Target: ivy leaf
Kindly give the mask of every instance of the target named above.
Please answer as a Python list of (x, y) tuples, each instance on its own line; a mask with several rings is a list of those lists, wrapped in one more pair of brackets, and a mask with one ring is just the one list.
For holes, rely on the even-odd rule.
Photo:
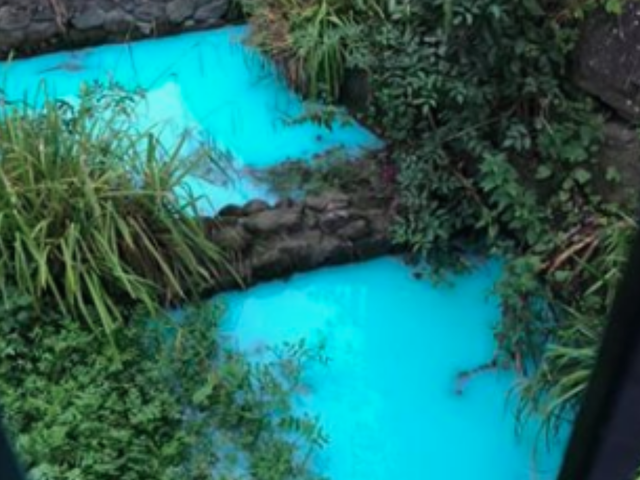
[(606, 11), (611, 14), (618, 15), (622, 14), (623, 1), (621, 0), (607, 0), (604, 6)]
[(611, 166), (607, 168), (606, 173), (606, 180), (613, 183), (619, 183), (621, 180), (621, 176), (619, 171), (614, 167)]
[(523, 3), (524, 8), (531, 14), (535, 16), (541, 16), (545, 15), (545, 11), (537, 0), (525, 0)]
[(573, 176), (576, 180), (579, 183), (585, 185), (592, 177), (591, 173), (584, 169), (580, 168), (574, 172)]
[(552, 169), (547, 165), (540, 165), (537, 170), (536, 173), (536, 179), (539, 180), (545, 180), (549, 178), (550, 178), (553, 173)]
[(553, 276), (555, 281), (563, 283), (567, 281), (571, 278), (572, 274), (570, 271), (563, 270), (559, 270), (555, 272), (554, 272)]

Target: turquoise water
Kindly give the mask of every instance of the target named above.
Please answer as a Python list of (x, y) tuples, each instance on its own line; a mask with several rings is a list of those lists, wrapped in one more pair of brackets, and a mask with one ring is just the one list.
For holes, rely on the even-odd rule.
[(399, 260), (388, 258), (362, 264), (328, 269), (296, 276), (288, 281), (270, 283), (227, 296), (229, 308), (223, 327), (241, 349), (251, 355), (262, 355), (265, 346), (306, 339), (311, 345), (323, 343), (330, 363), (312, 370), (299, 400), (301, 409), (317, 415), (330, 438), (329, 446), (319, 460), (320, 469), (332, 480), (534, 480), (552, 480), (557, 472), (562, 449), (557, 445), (550, 451), (540, 444), (538, 455), (534, 455), (534, 427), (521, 438), (516, 437), (513, 410), (507, 399), (516, 379), (510, 372), (485, 373), (472, 380), (460, 396), (455, 393), (457, 372), (486, 363), (494, 354), (492, 327), (499, 314), (496, 303), (487, 296), (499, 272), (498, 264), (486, 264), (472, 274), (457, 278), (454, 286), (437, 288), (425, 281), (417, 281)]
[(145, 92), (137, 107), (136, 124), (142, 128), (153, 127), (162, 133), (163, 140), (170, 145), (186, 130), (195, 141), (210, 142), (232, 154), (234, 161), (232, 183), (216, 184), (192, 176), (187, 183), (198, 194), (207, 198), (201, 205), (204, 213), (210, 213), (228, 203), (240, 203), (256, 197), (269, 198), (268, 192), (242, 174), (243, 169), (268, 167), (287, 159), (310, 159), (315, 155), (340, 147), (353, 156), (381, 145), (375, 136), (354, 122), (346, 123), (336, 120), (330, 130), (308, 122), (290, 125), (305, 112), (301, 99), (289, 90), (264, 58), (242, 44), (247, 32), (247, 27), (230, 27), (215, 31), (187, 34), (167, 38), (46, 55), (2, 64), (4, 101), (15, 102), (26, 98), (33, 103), (42, 98), (45, 90), (50, 98), (74, 100), (83, 84), (116, 82), (127, 89)]
[[(300, 409), (318, 414), (332, 441), (318, 460), (318, 467), (332, 480), (470, 480), (551, 480), (559, 462), (560, 449), (534, 457), (531, 431), (522, 439), (516, 438), (513, 412), (506, 400), (516, 378), (507, 372), (484, 374), (470, 383), (462, 395), (455, 395), (455, 377), (458, 372), (487, 362), (493, 354), (492, 326), (499, 314), (496, 304), (486, 297), (500, 267), (488, 264), (472, 275), (458, 278), (454, 288), (439, 288), (412, 278), (410, 270), (393, 258), (357, 265), (323, 270), (260, 286), (247, 292), (228, 295), (229, 309), (224, 326), (240, 348), (257, 357), (266, 346), (301, 339), (325, 343), (330, 365), (311, 370), (307, 390), (298, 400)], [(74, 101), (82, 83), (117, 81), (126, 88), (145, 92), (136, 109), (136, 126), (157, 129), (167, 143), (174, 142), (186, 130), (196, 142), (211, 142), (232, 154), (234, 171), (266, 167), (290, 158), (309, 158), (333, 148), (343, 148), (354, 156), (381, 145), (378, 139), (359, 125), (336, 122), (330, 130), (308, 123), (289, 125), (303, 110), (302, 102), (283, 83), (264, 59), (241, 44), (247, 28), (238, 27), (161, 39), (57, 54), (2, 64), (4, 101), (13, 102), (26, 98), (33, 102), (45, 87), (49, 97)], [(270, 198), (265, 189), (240, 173), (231, 184), (216, 184), (193, 177), (187, 184), (203, 197), (202, 213), (211, 213), (228, 202), (239, 203), (255, 197)]]

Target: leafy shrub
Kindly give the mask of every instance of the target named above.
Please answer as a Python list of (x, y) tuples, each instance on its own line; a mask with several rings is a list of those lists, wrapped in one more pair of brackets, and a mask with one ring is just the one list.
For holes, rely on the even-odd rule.
[[(592, 102), (579, 93), (569, 80), (569, 58), (580, 29), (576, 20), (598, 5), (617, 12), (622, 2), (558, 2), (542, 0), (434, 0), (423, 2), (409, 0), (397, 3), (385, 23), (371, 22), (366, 43), (352, 49), (350, 63), (363, 65), (370, 74), (373, 99), (371, 119), (391, 145), (390, 151), (399, 170), (398, 187), (402, 218), (393, 231), (397, 240), (440, 269), (464, 266), (464, 255), (471, 247), (507, 259), (504, 274), (496, 289), (502, 304), (502, 317), (496, 331), (501, 355), (524, 375), (533, 361), (538, 373), (524, 381), (525, 410), (546, 413), (547, 425), (556, 425), (579, 401), (605, 322), (625, 241), (616, 242), (622, 250), (610, 249), (611, 238), (625, 239), (635, 229), (622, 213), (629, 205), (608, 206), (594, 189), (592, 180), (599, 170), (593, 159), (602, 138), (602, 119)], [(462, 242), (466, 249), (455, 248)]]
[(136, 321), (127, 326), (116, 326), (111, 335), (119, 353), (118, 362), (106, 337), (86, 328), (82, 323), (57, 313), (38, 314), (31, 298), (13, 292), (0, 309), (0, 403), (3, 423), (8, 426), (20, 457), (32, 480), (119, 480), (245, 478), (249, 476), (266, 480), (315, 480), (308, 460), (327, 440), (314, 420), (293, 411), (293, 398), (302, 381), (304, 366), (321, 359), (321, 351), (309, 349), (302, 344), (283, 347), (266, 362), (254, 363), (222, 343), (216, 329), (222, 308), (192, 309), (179, 321), (153, 322)]
[[(599, 120), (591, 113), (587, 102), (564, 88), (565, 56), (575, 37), (571, 30), (558, 30), (542, 11), (532, 11), (532, 2), (514, 2), (486, 0), (481, 2), (454, 2), (450, 20), (446, 8), (436, 8), (440, 2), (413, 3), (410, 13), (377, 30), (371, 57), (372, 89), (375, 93), (372, 117), (382, 129), (383, 135), (393, 143), (396, 161), (400, 169), (400, 200), (404, 207), (404, 221), (395, 229), (398, 240), (419, 250), (432, 261), (439, 261), (449, 249), (451, 239), (461, 235), (484, 239), (492, 244), (507, 242), (518, 247), (542, 242), (545, 224), (564, 212), (570, 215), (575, 204), (583, 201), (582, 186), (599, 139)], [(535, 174), (543, 175), (549, 168), (554, 173), (536, 185)], [(548, 193), (562, 191), (562, 197), (549, 198)]]
[(0, 290), (6, 294), (5, 286), (15, 282), (22, 292), (38, 300), (38, 308), (44, 310), (49, 298), (66, 315), (85, 321), (96, 320), (88, 311), (93, 306), (104, 329), (111, 331), (123, 319), (122, 310), (133, 304), (143, 304), (149, 312), (155, 312), (159, 302), (174, 302), (193, 297), (204, 285), (211, 284), (224, 264), (218, 249), (208, 241), (196, 217), (193, 199), (178, 199), (176, 192), (183, 178), (202, 161), (217, 161), (201, 149), (190, 157), (183, 155), (184, 140), (170, 150), (165, 149), (151, 132), (138, 133), (132, 130), (130, 118), (132, 97), (121, 92), (94, 87), (85, 92), (78, 106), (50, 101), (37, 111), (29, 107), (5, 110), (0, 118)]
[[(530, 376), (522, 380), (520, 413), (522, 420), (534, 415), (544, 419), (544, 426), (548, 433), (556, 432), (573, 419), (583, 399), (597, 356), (607, 317), (613, 303), (633, 238), (637, 233), (637, 224), (627, 217), (618, 215), (613, 217), (596, 232), (590, 259), (578, 255), (566, 260), (576, 262), (573, 268), (565, 270), (563, 279), (557, 283), (568, 295), (575, 294), (575, 299), (566, 298), (560, 307), (564, 310), (562, 325), (555, 330), (537, 370)], [(579, 288), (573, 292), (571, 286)]]

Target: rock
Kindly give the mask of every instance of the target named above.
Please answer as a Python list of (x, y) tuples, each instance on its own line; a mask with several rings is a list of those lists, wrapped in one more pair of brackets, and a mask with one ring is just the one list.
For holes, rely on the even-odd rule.
[[(600, 172), (594, 178), (596, 191), (602, 195), (607, 201), (618, 203), (634, 205), (637, 201), (638, 194), (640, 190), (640, 140), (635, 127), (620, 121), (608, 121), (604, 128), (604, 142), (596, 157), (596, 164)], [(612, 182), (607, 180), (607, 172), (612, 169), (619, 175), (619, 182)]]
[(44, 22), (55, 23), (55, 14), (53, 10), (49, 4), (35, 6), (32, 11), (32, 16), (31, 20), (34, 22)]
[(322, 236), (319, 231), (309, 231), (295, 237), (288, 236), (278, 239), (276, 247), (291, 266), (301, 270), (307, 270), (323, 263), (324, 255), (317, 247), (321, 244)]
[(317, 228), (319, 223), (319, 219), (318, 214), (309, 210), (305, 210), (303, 218), (303, 225), (304, 229), (308, 230), (312, 230)]
[(220, 228), (212, 231), (209, 237), (212, 243), (213, 243), (221, 249), (225, 251), (234, 252), (243, 252), (248, 246), (250, 239), (244, 229), (240, 227), (229, 227), (227, 228)]
[[(115, 2), (118, 6), (120, 8), (129, 14), (133, 14), (137, 7), (141, 1), (143, 5), (152, 2), (153, 4), (153, 0), (139, 0), (119, 1), (119, 0)], [(114, 0), (97, 0), (99, 7), (106, 11), (110, 10), (113, 6)]]
[(396, 249), (388, 235), (384, 235), (376, 234), (361, 240), (354, 244), (354, 249), (356, 257), (361, 260), (367, 260), (391, 254), (396, 253)]
[(340, 240), (334, 237), (324, 236), (317, 231), (304, 232), (296, 237), (280, 237), (260, 246), (257, 252), (253, 255), (251, 263), (252, 275), (252, 280), (269, 280), (286, 277), (294, 273), (307, 271), (325, 265), (343, 264), (354, 260), (354, 249), (350, 242)]
[(319, 212), (332, 209), (342, 209), (349, 206), (349, 198), (347, 195), (340, 192), (327, 192), (318, 196), (310, 196), (304, 202), (306, 207)]
[(167, 17), (170, 22), (178, 24), (183, 22), (194, 14), (196, 6), (195, 4), (195, 0), (173, 0), (168, 3), (166, 7)]
[(574, 77), (577, 84), (589, 93), (597, 97), (615, 110), (624, 118), (633, 122), (640, 122), (640, 39), (640, 2), (626, 2), (623, 14), (619, 16), (607, 14), (599, 10), (591, 16), (586, 23), (576, 50)]
[(375, 209), (377, 210), (362, 211), (356, 212), (360, 216), (367, 219), (371, 230), (376, 234), (387, 236), (389, 233), (390, 226), (392, 222), (392, 215), (389, 211), (381, 209)]
[(239, 226), (240, 224), (241, 217), (222, 217), (218, 216), (214, 218), (208, 218), (217, 228), (229, 228)]
[(621, 150), (626, 150), (631, 145), (638, 142), (638, 134), (636, 129), (623, 122), (613, 120), (605, 123), (604, 128), (604, 144), (610, 147)]
[(17, 30), (13, 31), (9, 31), (0, 33), (2, 40), (3, 44), (11, 49), (21, 44), (25, 39), (25, 35), (24, 30)]
[(270, 207), (268, 203), (262, 200), (251, 200), (244, 205), (243, 209), (244, 215), (250, 215), (264, 211), (268, 210)]
[(155, 29), (155, 26), (153, 22), (151, 22), (137, 21), (135, 24), (139, 31), (142, 35), (147, 36), (151, 36)]
[(219, 210), (218, 216), (223, 217), (240, 217), (244, 215), (244, 211), (243, 207), (236, 205), (232, 204), (228, 204)]
[(336, 231), (336, 235), (341, 238), (352, 241), (358, 240), (366, 236), (370, 233), (369, 225), (367, 221), (363, 219), (358, 219), (350, 223), (349, 223)]
[(352, 220), (352, 216), (350, 212), (346, 210), (331, 210), (321, 215), (319, 222), (319, 226), (322, 232), (331, 234), (331, 233), (335, 234), (339, 230), (349, 224)]
[[(279, 207), (246, 214), (245, 207), (231, 206), (233, 216), (221, 216), (201, 220), (212, 242), (224, 249), (242, 280), (242, 286), (247, 287), (261, 281), (285, 278), (297, 272), (308, 271), (322, 266), (343, 264), (357, 260), (365, 260), (392, 253), (398, 250), (391, 241), (388, 230), (391, 220), (387, 201), (380, 206), (370, 200), (376, 194), (365, 188), (369, 195), (362, 192), (352, 197), (361, 200), (351, 207), (344, 206), (353, 203), (347, 196), (333, 194), (314, 197), (309, 206), (308, 201), (299, 203), (287, 201), (281, 203)], [(227, 278), (221, 283), (216, 283), (207, 294), (211, 294), (239, 286), (236, 278)], [(240, 209), (243, 216), (234, 216)]]
[(26, 36), (25, 41), (29, 43), (37, 43), (52, 37), (58, 33), (58, 26), (53, 22), (32, 22), (29, 27), (30, 28), (24, 31)]
[(351, 262), (354, 258), (354, 250), (351, 242), (345, 241), (332, 236), (323, 236), (322, 240), (319, 244), (315, 246), (318, 256), (321, 260), (314, 268), (320, 265), (338, 265)]
[(17, 31), (27, 28), (31, 20), (31, 16), (29, 11), (25, 7), (9, 5), (7, 5), (0, 8), (0, 31)]
[(275, 203), (275, 208), (291, 208), (296, 205), (296, 202), (292, 199), (287, 197), (279, 200)]
[(119, 9), (115, 9), (106, 13), (103, 25), (103, 27), (107, 32), (124, 35), (128, 35), (130, 33), (131, 27), (135, 22), (131, 15)]
[(251, 258), (252, 279), (261, 280), (267, 280), (286, 276), (290, 274), (293, 269), (290, 256), (282, 252), (280, 248), (274, 247), (270, 248), (266, 247), (260, 249), (260, 251), (255, 253)]
[(153, 23), (158, 21), (165, 17), (166, 13), (166, 6), (162, 4), (158, 3), (144, 3), (140, 5), (133, 11), (133, 15), (139, 20), (143, 22), (149, 23)]
[(302, 218), (301, 209), (289, 209), (269, 210), (258, 213), (243, 219), (241, 223), (248, 232), (254, 234), (267, 234), (284, 233), (298, 229), (302, 223)]
[(229, 8), (229, 4), (228, 0), (210, 0), (209, 4), (205, 4), (197, 9), (194, 15), (194, 20), (201, 22), (210, 22), (212, 23), (217, 21), (224, 17)]
[[(188, 28), (217, 25), (227, 13), (231, 0), (55, 0), (0, 0), (0, 54), (5, 55), (15, 48), (17, 55), (40, 53), (58, 49), (64, 41), (64, 48), (81, 47), (119, 40), (178, 32)], [(63, 29), (65, 35), (60, 34)]]
[(71, 23), (77, 30), (88, 30), (98, 28), (103, 26), (107, 18), (107, 16), (103, 10), (93, 7), (76, 14), (71, 19)]

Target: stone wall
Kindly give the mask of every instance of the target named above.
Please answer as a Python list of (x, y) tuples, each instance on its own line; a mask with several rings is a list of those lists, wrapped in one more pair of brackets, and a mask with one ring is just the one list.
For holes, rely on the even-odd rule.
[(221, 25), (228, 18), (231, 0), (0, 0), (0, 54), (4, 59), (12, 51), (18, 55), (30, 55), (63, 48), (78, 47), (192, 30), (209, 28)]
[[(599, 191), (607, 198), (614, 201), (630, 200), (635, 204), (640, 193), (640, 140), (638, 128), (640, 121), (640, 3), (631, 1), (626, 4), (623, 14), (618, 16), (598, 11), (589, 18), (585, 24), (575, 55), (574, 78), (577, 85), (600, 101), (609, 112), (604, 129), (605, 140), (598, 157), (598, 162), (603, 174), (599, 182)], [(603, 179), (607, 167), (613, 167), (620, 173), (621, 181), (619, 185), (608, 185)]]
[(390, 198), (372, 191), (347, 194), (339, 192), (328, 192), (318, 196), (311, 196), (302, 201), (282, 200), (273, 207), (264, 202), (254, 200), (241, 207), (231, 205), (224, 208), (216, 218), (202, 220), (212, 241), (225, 252), (237, 277), (223, 271), (218, 284), (204, 294), (209, 295), (223, 291), (249, 287), (259, 282), (288, 277), (294, 273), (308, 271), (322, 266), (337, 265), (365, 260), (397, 252), (397, 248), (392, 244), (389, 230), (393, 215)]
[(577, 84), (609, 106), (622, 118), (630, 122), (636, 123), (640, 122), (640, 2), (628, 2), (622, 15), (618, 16), (608, 14), (603, 11), (599, 11), (592, 15), (586, 23), (576, 52), (575, 79)]

